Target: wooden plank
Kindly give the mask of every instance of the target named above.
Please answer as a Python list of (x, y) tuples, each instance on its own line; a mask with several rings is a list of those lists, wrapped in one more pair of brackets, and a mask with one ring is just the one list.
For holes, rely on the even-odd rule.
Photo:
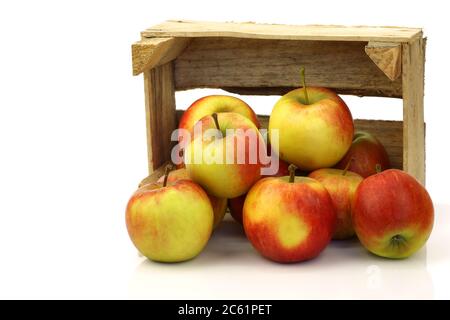
[(403, 90), (403, 117), (404, 121), (403, 142), (404, 151), (403, 154), (403, 159), (405, 171), (416, 177), (422, 184), (425, 184), (425, 138), (424, 115), (424, 81), (425, 43), (423, 39), (419, 39), (411, 44), (403, 44), (403, 66), (403, 81), (404, 85)]
[(196, 88), (221, 88), (229, 91), (253, 94), (283, 94), (295, 87), (300, 87), (300, 79), (299, 72), (300, 66), (305, 66), (308, 85), (332, 88), (339, 93), (372, 96), (402, 97), (402, 78), (391, 82), (385, 75), (372, 61), (364, 51), (366, 42), (300, 41), (244, 39), (230, 38), (197, 38), (192, 40), (188, 46), (175, 61), (175, 76), (176, 90), (182, 90)]
[[(402, 169), (403, 167), (403, 122), (401, 121), (373, 120), (357, 119), (354, 121), (356, 130), (361, 130), (369, 132), (379, 139), (379, 140), (385, 147), (390, 159), (393, 168)], [(268, 129), (269, 116), (261, 115), (257, 115), (261, 124), (262, 129)], [(179, 121), (184, 111), (182, 110), (176, 110), (177, 118), (177, 122)]]
[(146, 69), (150, 69), (156, 66), (164, 64), (175, 59), (186, 47), (190, 39), (182, 38), (154, 38), (150, 39), (146, 38), (133, 44), (132, 45), (132, 57), (133, 75), (137, 75), (141, 73)]
[(173, 64), (171, 62), (144, 72), (145, 100), (146, 110), (148, 161), (148, 168), (150, 173), (170, 159), (170, 155), (172, 146), (171, 137), (172, 132), (176, 127), (175, 100), (173, 74)]
[(260, 39), (308, 40), (353, 41), (378, 41), (401, 42), (409, 42), (422, 36), (422, 30), (418, 28), (390, 27), (352, 26), (341, 26), (331, 25), (327, 26), (319, 25), (302, 25), (257, 24), (250, 22), (241, 23), (225, 22), (176, 21), (167, 21), (147, 29), (142, 32), (142, 36), (147, 37), (230, 37)]
[(397, 43), (375, 42), (369, 42), (365, 49), (366, 53), (370, 58), (385, 74), (389, 79), (393, 81), (397, 79), (401, 74), (401, 44)]
[[(265, 96), (272, 95), (277, 95), (281, 96), (287, 93), (292, 90), (296, 89), (300, 86), (292, 86), (288, 87), (221, 87), (219, 88), (228, 92), (237, 94), (242, 95), (261, 95)], [(373, 89), (341, 88), (333, 88), (333, 90), (340, 94), (348, 95), (352, 95), (361, 97), (368, 96), (375, 96), (397, 98), (402, 98), (395, 91), (395, 93), (388, 91), (382, 91)]]

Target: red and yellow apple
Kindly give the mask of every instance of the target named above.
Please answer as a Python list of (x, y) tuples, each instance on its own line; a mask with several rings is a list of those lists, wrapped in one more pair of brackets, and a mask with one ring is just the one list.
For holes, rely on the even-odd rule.
[(209, 95), (196, 100), (183, 114), (179, 122), (178, 142), (180, 142), (178, 159), (174, 159), (177, 165), (177, 168), (185, 167), (182, 154), (184, 153), (185, 146), (190, 142), (184, 139), (186, 132), (189, 133), (191, 141), (193, 138), (193, 129), (195, 124), (202, 118), (208, 115), (212, 115), (213, 113), (226, 112), (234, 112), (242, 115), (254, 123), (257, 128), (259, 128), (260, 124), (256, 114), (249, 105), (242, 100), (236, 97), (225, 95)]
[[(215, 228), (219, 225), (223, 218), (226, 212), (227, 204), (227, 198), (219, 198), (211, 195), (207, 195), (210, 201), (213, 208), (214, 216), (214, 220), (213, 227)], [(167, 184), (172, 184), (176, 181), (186, 179), (191, 180), (185, 168), (174, 170), (169, 172), (167, 179)], [(163, 183), (165, 176), (161, 176), (157, 182)]]
[(350, 148), (346, 154), (335, 167), (343, 169), (352, 158), (353, 160), (350, 164), (348, 170), (359, 174), (365, 178), (376, 173), (376, 169), (377, 164), (380, 166), (382, 171), (390, 168), (390, 163), (388, 155), (384, 147), (376, 137), (365, 131), (356, 131)]
[(337, 223), (333, 238), (334, 239), (344, 239), (351, 238), (355, 234), (352, 223), (352, 205), (356, 189), (363, 179), (360, 175), (347, 170), (343, 170), (327, 168), (324, 168), (313, 171), (308, 176), (318, 181), (326, 188), (330, 195), (337, 215)]
[(243, 213), (243, 224), (245, 233), (255, 249), (263, 256), (274, 261), (284, 263), (297, 262), (314, 258), (322, 252), (331, 239), (336, 225), (336, 213), (327, 190), (316, 180), (305, 177), (294, 177), (293, 170), (290, 177), (270, 177), (262, 179), (255, 184), (249, 191), (244, 204)]
[[(184, 157), (187, 173), (191, 179), (202, 186), (210, 194), (222, 198), (234, 198), (246, 193), (249, 189), (261, 177), (261, 163), (260, 154), (265, 153), (265, 146), (262, 137), (254, 123), (240, 114), (231, 112), (226, 112), (206, 116), (197, 122), (195, 131), (199, 129), (202, 133), (187, 145)], [(211, 132), (217, 132), (217, 135), (211, 135)]]
[[(275, 105), (271, 113), (269, 121), (269, 137), (275, 150), (284, 161), (294, 164), (302, 170), (311, 171), (316, 169), (334, 166), (346, 153), (351, 145), (354, 131), (353, 120), (349, 109), (343, 100), (334, 92), (325, 88), (305, 87), (293, 90), (281, 97)], [(273, 143), (274, 135), (274, 130), (278, 130), (279, 144)]]
[[(243, 207), (247, 193), (243, 195), (236, 198), (228, 199), (228, 208), (230, 209), (230, 213), (233, 218), (239, 223), (242, 225), (243, 224), (242, 217), (242, 213)], [(278, 171), (271, 177), (280, 177), (284, 176), (289, 175), (288, 167), (287, 163), (280, 159), (279, 158), (279, 162)], [(270, 163), (265, 166), (270, 167)], [(262, 176), (262, 178), (266, 177), (270, 177), (268, 176)]]
[(209, 95), (195, 101), (183, 114), (179, 122), (179, 129), (184, 129), (192, 133), (195, 124), (202, 118), (208, 115), (212, 115), (213, 113), (230, 112), (238, 113), (251, 120), (258, 129), (260, 124), (256, 114), (249, 105), (242, 100), (236, 97), (224, 95)]
[(180, 180), (166, 186), (160, 183), (147, 184), (137, 190), (132, 196), (128, 203), (126, 211), (126, 224), (129, 235), (133, 243), (141, 254), (152, 260), (162, 262), (179, 262), (191, 259), (198, 255), (208, 242), (213, 228), (213, 209), (206, 193), (200, 186), (189, 180)]
[(432, 201), (426, 189), (414, 178), (401, 170), (389, 169), (364, 179), (358, 187), (354, 198), (352, 220), (355, 231), (359, 239), (365, 248), (376, 255), (389, 258), (404, 258), (408, 257), (420, 249), (426, 242), (432, 230), (434, 219), (434, 211)]

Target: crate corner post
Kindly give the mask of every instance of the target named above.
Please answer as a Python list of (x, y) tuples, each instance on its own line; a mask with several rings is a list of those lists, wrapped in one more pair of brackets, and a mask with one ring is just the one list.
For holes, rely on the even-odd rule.
[(150, 174), (169, 160), (172, 146), (171, 135), (176, 128), (176, 116), (175, 95), (173, 71), (173, 63), (169, 62), (151, 69), (148, 69), (143, 72), (144, 82), (146, 123), (148, 162), (148, 170)]
[(170, 154), (172, 145), (171, 136), (172, 132), (176, 129), (176, 117), (174, 73), (173, 61), (184, 51), (190, 40), (189, 38), (179, 37), (149, 37), (141, 36), (141, 40), (131, 45), (133, 75), (143, 74), (144, 82), (145, 104), (148, 159), (148, 172), (151, 174), (167, 162), (170, 158)]
[(402, 71), (403, 93), (403, 170), (416, 177), (424, 186), (425, 182), (425, 134), (424, 111), (424, 75), (425, 53), (425, 40), (421, 37), (410, 42), (402, 44)]

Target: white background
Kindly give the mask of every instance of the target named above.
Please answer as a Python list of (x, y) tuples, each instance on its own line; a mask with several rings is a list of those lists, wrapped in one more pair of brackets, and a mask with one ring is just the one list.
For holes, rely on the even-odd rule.
[[(379, 1), (368, 3), (361, 1), (168, 1), (19, 1), (0, 2), (0, 298), (450, 298), (450, 258), (449, 249), (450, 231), (448, 190), (449, 172), (449, 96), (448, 31), (450, 27), (445, 1)], [(126, 233), (124, 215), (126, 202), (138, 183), (147, 173), (143, 84), (142, 77), (131, 77), (131, 43), (139, 39), (139, 31), (168, 19), (185, 19), (219, 21), (247, 21), (298, 24), (390, 25), (423, 27), (428, 38), (426, 72), (427, 186), (436, 206), (436, 227), (426, 248), (408, 260), (392, 261), (376, 258), (366, 253), (355, 241), (334, 243), (317, 259), (307, 263), (287, 266), (275, 264), (262, 259), (252, 250), (238, 226), (228, 221), (216, 232), (204, 253), (191, 262), (173, 265), (151, 263), (138, 256)], [(373, 98), (344, 97), (356, 118), (402, 119), (401, 100)], [(258, 113), (269, 113), (277, 97), (244, 97)], [(197, 98), (213, 91), (201, 90), (177, 93), (178, 108), (185, 108)]]

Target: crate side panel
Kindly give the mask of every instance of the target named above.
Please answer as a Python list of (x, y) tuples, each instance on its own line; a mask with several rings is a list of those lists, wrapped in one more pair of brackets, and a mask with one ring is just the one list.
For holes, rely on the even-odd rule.
[(226, 38), (196, 38), (191, 41), (189, 45), (175, 61), (175, 82), (176, 90), (182, 90), (196, 88), (220, 88), (238, 93), (257, 94), (282, 94), (300, 85), (299, 69), (303, 65), (306, 69), (307, 82), (309, 86), (320, 86), (334, 89), (339, 93), (352, 94), (364, 96), (402, 97), (402, 78), (392, 81), (372, 62), (365, 52), (366, 42), (305, 41), (269, 40)]

